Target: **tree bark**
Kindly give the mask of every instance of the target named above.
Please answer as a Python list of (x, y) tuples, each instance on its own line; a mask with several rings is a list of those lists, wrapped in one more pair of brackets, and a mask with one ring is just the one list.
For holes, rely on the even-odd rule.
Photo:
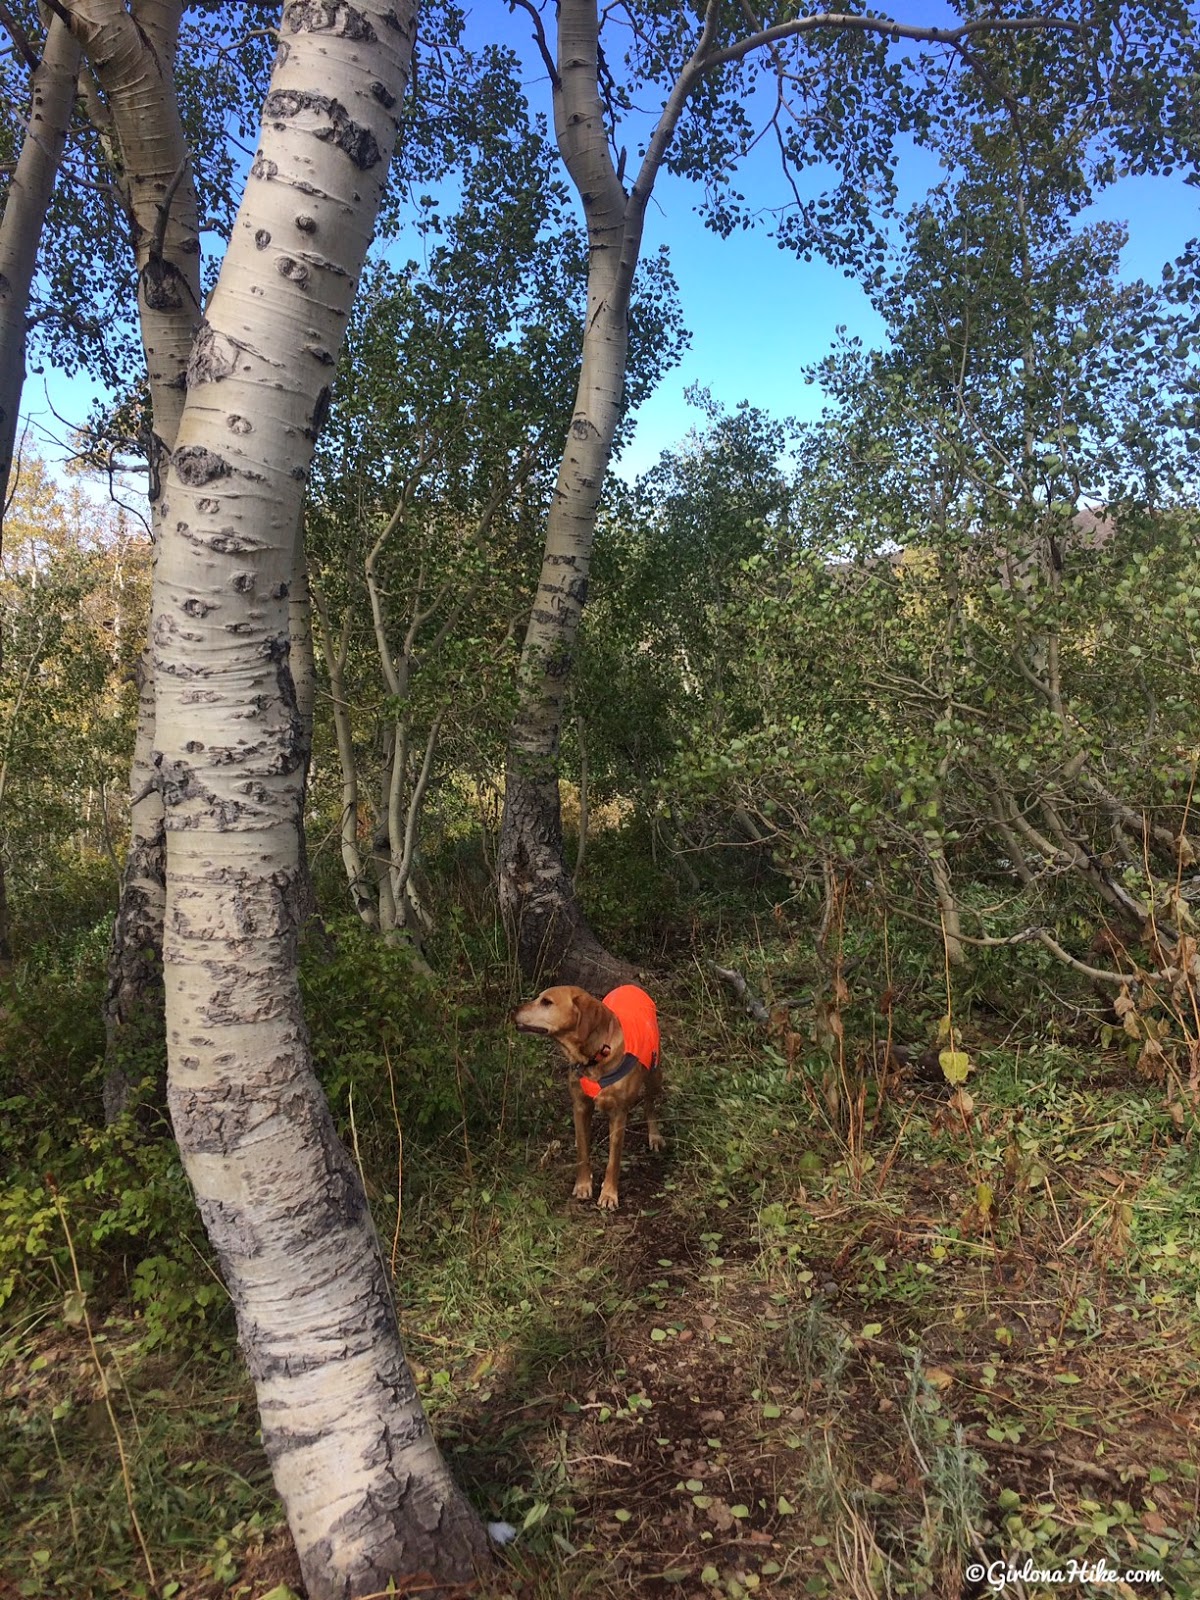
[(54, 16), (48, 30), (42, 57), (31, 76), (29, 118), (0, 221), (0, 526), (7, 501), (24, 379), (29, 302), (42, 228), (59, 169), (74, 104), (80, 61), (79, 46), (62, 20)]
[[(131, 13), (119, 0), (70, 0), (71, 27), (105, 95), (103, 137), (120, 162), (119, 186), (126, 203), (138, 280), (137, 308), (152, 409), (152, 429), (147, 443), (151, 521), (156, 547), (161, 540), (162, 482), (184, 408), (188, 357), (201, 317), (199, 218), (190, 158), (175, 91), (174, 66), (182, 8), (181, 0), (135, 0)], [(110, 1121), (126, 1109), (138, 1078), (160, 1070), (162, 1026), (162, 948), (165, 889), (163, 802), (155, 757), (155, 698), (153, 653), (147, 646), (138, 664), (138, 715), (130, 788), (130, 834), (111, 946), (104, 1011), (107, 1037), (104, 1107)]]
[(523, 972), (531, 979), (553, 974), (601, 992), (632, 975), (629, 967), (608, 954), (590, 930), (577, 903), (564, 858), (558, 775), (559, 747), (566, 687), (587, 590), (597, 508), (621, 413), (628, 348), (628, 304), (640, 249), (644, 204), (633, 206), (616, 172), (609, 148), (599, 87), (598, 16), (594, 0), (564, 0), (559, 10), (558, 66), (554, 81), (554, 117), (558, 145), (583, 204), (589, 245), (586, 323), (575, 407), (550, 510), (539, 585), (523, 647), (518, 680), (518, 704), (510, 730), (499, 858), (500, 904)]
[[(16, 445), (21, 400), (25, 376), (29, 302), (43, 224), (61, 162), (74, 102), (80, 62), (79, 48), (64, 22), (52, 17), (42, 55), (31, 76), (29, 117), (0, 220), (0, 549)], [(4, 860), (0, 855), (0, 965), (11, 961)]]
[(340, 1143), (313, 1072), (296, 971), (303, 736), (289, 661), (288, 597), (302, 488), (384, 182), (411, 51), (416, 5), (366, 0), (358, 5), (289, 4), (247, 190), (189, 370), (188, 402), (167, 479), (152, 628), (158, 689), (158, 732), (167, 820), (166, 973), (169, 1103), (182, 1156), (235, 1306), (240, 1338), (258, 1395), (264, 1442), (312, 1600), (340, 1600), (409, 1584), (421, 1573), (442, 1584), (466, 1580), (487, 1554), (486, 1534), (441, 1461), (404, 1358), (382, 1257), (357, 1172)]

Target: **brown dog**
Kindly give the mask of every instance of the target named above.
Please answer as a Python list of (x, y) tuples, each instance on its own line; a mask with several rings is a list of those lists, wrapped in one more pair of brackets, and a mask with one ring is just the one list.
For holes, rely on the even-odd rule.
[(662, 1087), (657, 1016), (652, 999), (636, 985), (621, 985), (599, 1001), (578, 986), (554, 986), (512, 1012), (512, 1020), (520, 1031), (546, 1036), (557, 1043), (569, 1063), (587, 1070), (570, 1080), (578, 1161), (573, 1197), (590, 1200), (594, 1189), (590, 1153), (590, 1133), (593, 1110), (598, 1107), (609, 1117), (609, 1157), (598, 1203), (605, 1210), (619, 1206), (618, 1181), (626, 1122), (630, 1108), (645, 1099), (650, 1148), (657, 1152), (665, 1147), (656, 1116), (656, 1103)]

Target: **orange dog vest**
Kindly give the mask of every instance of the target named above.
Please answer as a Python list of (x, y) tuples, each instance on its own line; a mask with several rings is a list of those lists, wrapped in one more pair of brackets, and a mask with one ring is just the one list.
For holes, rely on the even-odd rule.
[(598, 1080), (581, 1076), (580, 1087), (587, 1096), (594, 1099), (604, 1089), (621, 1079), (637, 1066), (653, 1072), (659, 1063), (660, 1035), (655, 1004), (649, 995), (638, 986), (628, 984), (617, 987), (604, 997), (603, 1004), (618, 1017), (624, 1036), (626, 1053), (620, 1064)]

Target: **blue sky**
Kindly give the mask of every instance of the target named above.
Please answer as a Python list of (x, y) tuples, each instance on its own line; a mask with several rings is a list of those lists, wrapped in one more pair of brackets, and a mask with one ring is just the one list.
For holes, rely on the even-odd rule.
[[(695, 211), (696, 188), (662, 173), (647, 217), (645, 255), (664, 242), (670, 245), (684, 319), (693, 336), (689, 352), (637, 414), (635, 435), (618, 469), (628, 477), (652, 465), (662, 450), (676, 444), (699, 419), (683, 398), (687, 386), (700, 383), (730, 408), (745, 398), (777, 415), (815, 416), (820, 410), (821, 392), (803, 381), (802, 369), (829, 351), (837, 325), (844, 324), (870, 344), (880, 341), (883, 326), (860, 289), (840, 271), (818, 262), (802, 262), (777, 247), (763, 232), (753, 231), (721, 239), (703, 226)], [(1127, 178), (1106, 191), (1090, 216), (1127, 221), (1131, 235), (1124, 262), (1127, 275), (1154, 278), (1200, 228), (1196, 191), (1175, 179)], [(33, 446), (51, 459), (62, 455), (69, 428), (52, 415), (54, 410), (70, 424), (84, 420), (92, 391), (85, 382), (29, 373), (24, 410), (33, 423)], [(551, 110), (544, 68), (528, 39), (527, 18), (510, 16), (501, 0), (489, 0), (475, 11), (473, 23), (517, 47), (526, 65), (526, 90), (535, 109)], [(900, 167), (901, 194), (906, 204), (918, 199), (940, 175), (929, 153), (913, 150)], [(777, 188), (768, 162), (738, 179), (744, 192), (769, 204)], [(900, 5), (896, 14), (931, 23), (949, 20), (952, 13), (942, 4)]]
[[(638, 413), (636, 434), (620, 466), (630, 476), (653, 464), (660, 450), (679, 440), (699, 419), (683, 398), (686, 386), (702, 383), (730, 408), (745, 398), (773, 414), (808, 419), (820, 414), (821, 390), (804, 383), (802, 369), (827, 353), (840, 323), (872, 345), (882, 342), (883, 324), (858, 285), (822, 262), (800, 262), (757, 231), (721, 239), (705, 228), (693, 210), (694, 194), (690, 187), (667, 178), (658, 197), (662, 209), (647, 228), (647, 250), (663, 239), (670, 244), (685, 320), (693, 334), (690, 350)], [(1200, 233), (1200, 192), (1175, 178), (1138, 177), (1116, 183), (1088, 213), (1088, 220), (1125, 221), (1131, 233), (1122, 264), (1126, 276), (1158, 281), (1163, 265), (1177, 256), (1187, 241)], [(937, 179), (926, 157), (918, 156), (904, 186), (913, 199), (922, 191), (913, 181), (919, 172), (925, 185)]]

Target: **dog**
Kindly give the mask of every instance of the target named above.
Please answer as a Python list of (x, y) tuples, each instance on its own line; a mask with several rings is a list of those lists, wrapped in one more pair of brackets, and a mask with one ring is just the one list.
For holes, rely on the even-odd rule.
[(602, 1002), (577, 986), (553, 986), (510, 1013), (517, 1030), (554, 1039), (570, 1065), (586, 1069), (570, 1081), (578, 1165), (572, 1197), (590, 1201), (594, 1192), (589, 1139), (593, 1112), (597, 1107), (609, 1117), (609, 1158), (598, 1201), (600, 1208), (613, 1211), (619, 1207), (619, 1173), (628, 1112), (640, 1102), (645, 1101), (650, 1149), (657, 1152), (665, 1147), (655, 1110), (663, 1085), (657, 1012), (652, 998), (637, 985), (624, 984), (609, 992)]

